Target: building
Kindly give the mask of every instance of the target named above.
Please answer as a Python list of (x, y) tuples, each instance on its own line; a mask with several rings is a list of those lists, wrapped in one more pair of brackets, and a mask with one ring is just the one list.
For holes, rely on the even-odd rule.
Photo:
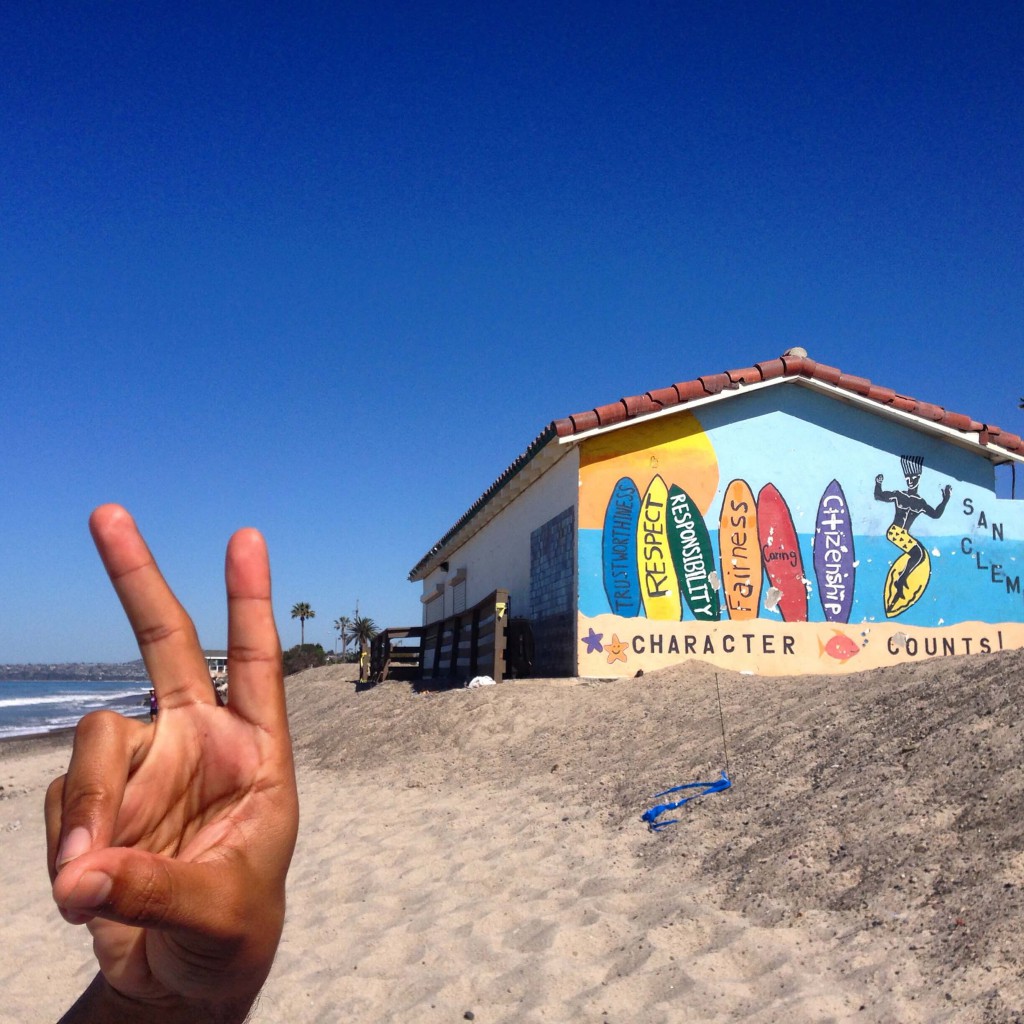
[(212, 680), (217, 681), (226, 678), (227, 674), (227, 661), (228, 655), (226, 650), (204, 650), (204, 655)]
[(535, 675), (629, 676), (693, 657), (724, 667), (767, 674), (845, 672), (934, 656), (994, 651), (1024, 646), (1024, 502), (996, 495), (996, 466), (1004, 466), (1012, 496), (1024, 444), (1019, 436), (823, 365), (794, 348), (778, 359), (673, 385), (552, 422), (410, 571), (409, 579), (421, 583), (424, 625), (450, 617), (500, 587), (509, 590), (510, 615), (527, 618), (533, 627)]

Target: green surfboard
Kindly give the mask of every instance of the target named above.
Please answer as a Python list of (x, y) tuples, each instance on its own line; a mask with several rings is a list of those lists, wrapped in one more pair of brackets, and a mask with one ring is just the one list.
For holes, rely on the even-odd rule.
[(668, 493), (667, 521), (669, 548), (678, 579), (681, 593), (695, 619), (705, 621), (718, 621), (720, 617), (719, 593), (712, 585), (709, 577), (715, 566), (711, 540), (702, 515), (696, 504), (682, 488), (672, 485)]

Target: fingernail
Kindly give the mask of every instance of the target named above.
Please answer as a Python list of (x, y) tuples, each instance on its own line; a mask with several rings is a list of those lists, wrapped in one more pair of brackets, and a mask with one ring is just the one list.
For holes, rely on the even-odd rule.
[(62, 905), (68, 910), (87, 910), (96, 908), (105, 902), (112, 889), (112, 880), (110, 876), (100, 871), (85, 871)]
[(57, 857), (56, 866), (58, 870), (70, 861), (90, 851), (92, 841), (90, 833), (85, 827), (77, 826), (68, 833), (61, 847)]

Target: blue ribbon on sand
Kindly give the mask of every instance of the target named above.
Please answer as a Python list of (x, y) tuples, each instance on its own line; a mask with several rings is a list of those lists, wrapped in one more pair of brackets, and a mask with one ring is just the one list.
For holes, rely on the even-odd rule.
[(658, 831), (667, 826), (678, 822), (679, 818), (662, 821), (657, 820), (663, 813), (677, 809), (691, 800), (710, 794), (721, 792), (731, 787), (732, 783), (723, 769), (720, 779), (709, 782), (695, 782), (683, 784), (654, 795), (654, 799), (687, 789), (699, 789), (701, 792), (694, 793), (675, 802), (659, 804), (649, 809), (642, 814), (642, 818), (649, 826), (652, 831)]

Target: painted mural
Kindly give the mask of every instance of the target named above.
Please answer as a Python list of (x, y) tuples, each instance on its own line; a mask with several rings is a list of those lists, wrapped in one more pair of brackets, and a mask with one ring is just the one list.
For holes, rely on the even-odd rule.
[[(773, 673), (853, 671), (896, 661), (1024, 646), (1024, 599), (1020, 581), (1024, 559), (1024, 503), (994, 497), (990, 466), (971, 453), (823, 397), (790, 389), (785, 410), (774, 396), (744, 396), (744, 416), (737, 420), (727, 401), (701, 411), (657, 418), (587, 440), (581, 448), (579, 546), (579, 662), (582, 675), (626, 675), (693, 656), (742, 670)], [(900, 484), (887, 489), (885, 480), (903, 477)]]
[(884, 593), (884, 606), (887, 617), (894, 617), (905, 611), (918, 601), (930, 581), (931, 569), (929, 555), (923, 544), (912, 536), (911, 530), (916, 519), (922, 514), (938, 519), (945, 510), (950, 498), (952, 489), (948, 484), (942, 489), (942, 499), (934, 508), (917, 492), (924, 461), (922, 456), (904, 455), (900, 459), (907, 486), (904, 490), (887, 491), (882, 489), (884, 473), (875, 477), (874, 498), (879, 501), (892, 502), (895, 506), (894, 519), (885, 536), (902, 552), (891, 567), (887, 576)]

